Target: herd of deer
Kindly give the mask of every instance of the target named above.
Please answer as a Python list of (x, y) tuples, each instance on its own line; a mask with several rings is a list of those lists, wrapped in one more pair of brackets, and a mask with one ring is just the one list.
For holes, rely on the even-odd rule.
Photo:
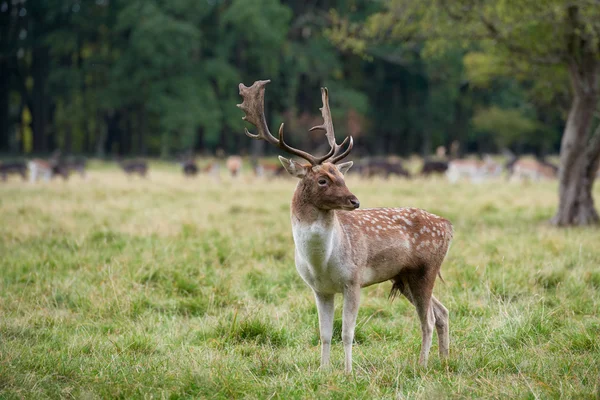
[[(30, 182), (34, 183), (39, 180), (48, 181), (56, 177), (60, 177), (64, 180), (67, 181), (72, 173), (78, 173), (81, 178), (86, 178), (86, 159), (74, 157), (68, 158), (62, 158), (60, 152), (56, 151), (48, 160), (37, 158), (26, 161), (0, 162), (0, 176), (4, 182), (9, 175), (13, 174), (21, 176), (22, 180), (26, 180), (28, 173)], [(142, 160), (133, 160), (129, 161), (118, 161), (118, 164), (127, 175), (137, 174), (141, 176), (146, 176), (148, 169), (148, 164)]]
[[(452, 183), (465, 179), (475, 183), (500, 176), (505, 172), (508, 179), (515, 181), (537, 181), (558, 178), (558, 167), (543, 158), (528, 159), (510, 155), (507, 162), (503, 165), (487, 155), (480, 159), (425, 160), (420, 172), (415, 176), (426, 177), (437, 175), (444, 175)], [(352, 173), (357, 174), (366, 179), (377, 177), (387, 178), (394, 176), (410, 179), (414, 177), (397, 157), (391, 158), (364, 158), (354, 164)], [(265, 162), (260, 162), (253, 158), (251, 162), (254, 175), (258, 177), (284, 177), (286, 174), (283, 166)], [(218, 176), (219, 166), (218, 162), (210, 163), (200, 170), (193, 157), (188, 157), (181, 165), (186, 176), (194, 176), (201, 172)], [(239, 176), (243, 162), (240, 156), (230, 156), (226, 162), (226, 167), (232, 177)], [(600, 176), (600, 169), (597, 175)]]
[(86, 160), (82, 158), (74, 158), (62, 159), (59, 152), (55, 152), (50, 159), (46, 160), (42, 159), (33, 159), (27, 162), (22, 161), (0, 162), (0, 177), (4, 182), (10, 174), (19, 175), (25, 181), (29, 170), (29, 177), (31, 182), (35, 182), (38, 180), (43, 180), (48, 181), (54, 177), (60, 176), (66, 181), (73, 172), (77, 172), (82, 178), (86, 178)]
[[(415, 176), (426, 177), (437, 175), (445, 175), (450, 182), (456, 182), (462, 179), (467, 179), (475, 183), (500, 176), (505, 172), (508, 179), (516, 181), (537, 181), (558, 178), (558, 167), (543, 158), (530, 159), (511, 156), (503, 166), (491, 157), (487, 155), (480, 159), (425, 160), (420, 172)], [(366, 179), (377, 177), (387, 178), (394, 176), (410, 179), (414, 177), (398, 158), (366, 158), (354, 163), (352, 174), (357, 174)], [(251, 164), (255, 176), (272, 178), (286, 176), (284, 166), (252, 159)], [(192, 156), (180, 163), (185, 176), (194, 176), (200, 173), (217, 176), (220, 168), (218, 162), (213, 162), (200, 169)], [(226, 161), (225, 165), (231, 176), (235, 177), (240, 174), (243, 163), (242, 158), (238, 156), (231, 156)]]
[[(366, 158), (354, 163), (353, 173), (367, 179), (377, 177), (387, 178), (394, 176), (410, 179), (414, 177), (429, 177), (435, 175), (446, 176), (449, 181), (453, 183), (463, 179), (476, 183), (504, 175), (511, 181), (536, 181), (557, 179), (559, 168), (544, 158), (523, 158), (512, 156), (503, 165), (487, 155), (480, 159), (425, 160), (419, 173), (412, 175), (398, 158)], [(72, 173), (77, 173), (84, 179), (86, 175), (86, 160), (80, 157), (62, 158), (55, 154), (47, 160), (36, 158), (27, 162), (21, 161), (0, 162), (0, 180), (5, 181), (9, 175), (18, 175), (25, 181), (29, 175), (31, 183), (40, 180), (48, 181), (55, 177), (67, 180)], [(199, 174), (205, 174), (218, 179), (221, 169), (220, 161), (213, 161), (200, 168), (194, 157), (186, 157), (179, 164), (185, 177), (193, 177)], [(252, 159), (251, 165), (255, 176), (272, 178), (286, 176), (283, 166)], [(133, 159), (131, 160), (117, 160), (118, 165), (127, 176), (137, 175), (145, 178), (149, 170), (149, 163), (143, 159)], [(223, 164), (231, 177), (238, 177), (242, 172), (243, 160), (240, 156), (229, 156)], [(600, 177), (600, 168), (597, 176)]]
[[(18, 175), (25, 181), (28, 176), (31, 183), (37, 182), (38, 180), (49, 181), (56, 177), (60, 177), (64, 180), (67, 181), (72, 173), (78, 173), (82, 178), (86, 178), (86, 160), (83, 158), (62, 158), (59, 152), (55, 152), (49, 159), (43, 159), (37, 158), (26, 161), (18, 161), (0, 162), (0, 179), (5, 182), (10, 175)], [(128, 176), (132, 176), (137, 175), (144, 178), (148, 175), (149, 165), (147, 161), (143, 159), (122, 160), (118, 159), (117, 163), (121, 170)], [(216, 176), (218, 176), (220, 167), (218, 162), (213, 162), (200, 169), (193, 159), (188, 159), (179, 163), (182, 168), (183, 176), (194, 176), (201, 172)], [(242, 158), (238, 156), (231, 156), (226, 161), (226, 168), (234, 178), (240, 174), (242, 165)]]

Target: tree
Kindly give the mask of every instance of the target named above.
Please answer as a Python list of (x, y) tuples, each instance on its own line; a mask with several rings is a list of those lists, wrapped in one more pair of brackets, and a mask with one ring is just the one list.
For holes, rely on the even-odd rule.
[[(399, 44), (397, 40), (382, 41), (364, 48), (367, 57), (338, 50), (331, 40), (337, 31), (328, 28), (339, 19), (361, 24), (374, 15), (373, 33), (400, 15), (426, 15), (418, 2), (406, 3), (413, 7), (403, 14), (389, 12), (397, 2), (375, 2), (368, 0), (309, 2), (299, 0), (215, 1), (180, 0), (38, 0), (16, 1), (0, 0), (0, 103), (0, 150), (8, 148), (49, 153), (59, 147), (64, 152), (82, 152), (102, 156), (113, 153), (169, 156), (187, 150), (213, 152), (219, 147), (230, 153), (246, 151), (247, 142), (236, 139), (243, 126), (238, 107), (237, 83), (269, 78), (273, 80), (267, 105), (270, 126), (284, 121), (292, 141), (311, 151), (323, 143), (321, 132), (305, 132), (319, 120), (319, 86), (330, 87), (332, 112), (339, 136), (353, 134), (357, 153), (429, 154), (434, 147), (460, 139), (466, 151), (496, 151), (497, 129), (482, 129), (472, 117), (484, 110), (519, 110), (526, 118), (539, 120), (537, 132), (550, 131), (553, 139), (543, 145), (558, 149), (556, 135), (567, 112), (554, 112), (565, 100), (557, 89), (566, 77), (565, 68), (544, 66), (544, 81), (536, 83), (529, 63), (518, 61), (520, 80), (514, 80), (483, 41), (470, 47), (450, 35), (450, 40), (417, 40), (425, 32), (437, 30), (423, 24), (408, 32), (415, 37)], [(383, 33), (391, 38), (399, 38), (407, 24), (396, 24), (393, 31)], [(524, 143), (524, 147), (542, 146), (538, 135)], [(341, 35), (349, 42), (353, 35)], [(546, 96), (550, 83), (552, 96)]]
[(475, 129), (480, 135), (491, 134), (496, 143), (499, 148), (507, 148), (513, 146), (521, 141), (525, 141), (530, 143), (535, 140), (535, 137), (531, 137), (536, 131), (537, 125), (535, 121), (523, 115), (521, 111), (517, 109), (502, 109), (495, 106), (488, 108), (484, 108), (477, 111), (472, 120)]
[[(553, 0), (542, 2), (535, 0), (505, 0), (490, 2), (470, 0), (389, 0), (385, 11), (372, 15), (360, 25), (341, 20), (333, 36), (341, 44), (355, 50), (364, 50), (370, 43), (400, 41), (402, 45), (423, 46), (433, 52), (442, 52), (450, 46), (458, 43), (488, 57), (496, 66), (488, 73), (492, 75), (511, 75), (518, 79), (543, 82), (547, 77), (546, 92), (561, 93), (560, 86), (569, 84), (562, 77), (568, 77), (570, 84), (570, 106), (560, 148), (559, 207), (551, 222), (560, 226), (597, 224), (600, 220), (591, 194), (596, 172), (600, 163), (600, 128), (591, 135), (594, 113), (598, 105), (600, 85), (600, 8), (596, 2), (587, 0)], [(482, 63), (488, 66), (493, 63)]]

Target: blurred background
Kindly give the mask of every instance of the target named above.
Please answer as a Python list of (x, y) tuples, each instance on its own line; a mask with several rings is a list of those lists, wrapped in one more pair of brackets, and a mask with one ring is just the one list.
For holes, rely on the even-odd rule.
[[(460, 143), (459, 153), (495, 153), (507, 148), (516, 153), (544, 155), (558, 152), (570, 102), (567, 67), (550, 64), (541, 67), (534, 58), (535, 44), (526, 58), (514, 52), (500, 62), (495, 42), (473, 42), (479, 33), (459, 18), (450, 29), (435, 21), (413, 20), (429, 2), (349, 0), (0, 0), (0, 155), (49, 154), (59, 148), (63, 153), (103, 157), (118, 155), (174, 157), (183, 152), (211, 155), (221, 148), (227, 154), (273, 154), (262, 142), (245, 140), (241, 111), (234, 106), (241, 101), (237, 88), (240, 81), (248, 85), (258, 79), (271, 79), (266, 98), (266, 114), (272, 131), (283, 121), (291, 143), (314, 151), (325, 144), (321, 132), (307, 133), (308, 128), (320, 123), (320, 86), (328, 86), (337, 137), (355, 136), (355, 152), (362, 156), (388, 154), (433, 154), (438, 146)], [(545, 8), (526, 1), (530, 14)], [(548, 42), (547, 28), (532, 33), (542, 38)], [(521, 10), (507, 10), (507, 20)], [(548, 7), (559, 6), (564, 2), (552, 2)]]

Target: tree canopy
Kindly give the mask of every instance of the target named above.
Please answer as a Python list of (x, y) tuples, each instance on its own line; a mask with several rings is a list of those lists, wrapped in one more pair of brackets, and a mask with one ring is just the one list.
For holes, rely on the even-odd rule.
[[(391, 45), (395, 59), (406, 58), (405, 54), (416, 51), (426, 57), (439, 57), (460, 47), (464, 55), (462, 65), (473, 86), (492, 89), (485, 92), (509, 102), (502, 105), (495, 99), (493, 106), (477, 110), (472, 121), (482, 136), (493, 131), (497, 143), (506, 145), (520, 133), (520, 142), (538, 128), (539, 134), (548, 139), (537, 142), (548, 145), (553, 137), (547, 127), (553, 119), (562, 123), (568, 108), (560, 149), (560, 174), (559, 209), (552, 222), (561, 225), (599, 223), (600, 219), (595, 209), (592, 188), (600, 162), (600, 128), (594, 128), (600, 93), (600, 9), (598, 1), (588, 0), (563, 1), (505, 0), (489, 2), (473, 0), (389, 0), (382, 11), (377, 12), (358, 22), (336, 15), (337, 23), (330, 36), (339, 46), (360, 54), (377, 55), (372, 49), (381, 44)], [(514, 84), (516, 90), (507, 93), (494, 86)], [(537, 115), (535, 123), (527, 123), (526, 116), (531, 113), (533, 107)], [(502, 122), (503, 118), (510, 118), (510, 123)], [(523, 95), (514, 97), (519, 91)]]
[[(38, 0), (16, 1), (0, 0), (0, 152), (17, 154), (50, 152), (59, 147), (65, 152), (93, 154), (140, 154), (169, 156), (182, 151), (213, 152), (220, 147), (233, 154), (248, 151), (251, 144), (238, 138), (244, 127), (238, 108), (238, 82), (249, 84), (258, 79), (272, 79), (266, 106), (267, 118), (274, 125), (285, 120), (290, 139), (310, 149), (322, 144), (322, 137), (306, 132), (319, 119), (319, 86), (329, 86), (337, 134), (354, 134), (358, 153), (429, 154), (433, 148), (458, 140), (464, 152), (494, 152), (505, 146), (521, 151), (546, 152), (557, 151), (569, 108), (568, 71), (553, 59), (560, 58), (556, 37), (566, 33), (555, 22), (564, 17), (563, 2), (556, 0), (549, 3), (505, 1), (492, 3), (394, 0), (382, 3), (365, 0), (336, 1), (150, 0)], [(579, 13), (586, 18), (585, 29), (594, 29), (595, 8), (590, 5)], [(485, 120), (491, 117), (499, 121), (509, 117), (512, 122), (499, 126)], [(468, 10), (480, 7), (486, 19)]]

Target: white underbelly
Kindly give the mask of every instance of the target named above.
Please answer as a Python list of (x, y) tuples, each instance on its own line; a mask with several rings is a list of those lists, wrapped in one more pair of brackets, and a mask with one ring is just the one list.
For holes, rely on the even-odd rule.
[(304, 260), (297, 258), (296, 265), (297, 271), (306, 283), (314, 290), (321, 293), (342, 293), (345, 285), (348, 280), (349, 273), (343, 269), (331, 264), (315, 266)]
[(401, 272), (402, 268), (400, 265), (397, 269), (389, 268), (381, 269), (377, 269), (369, 267), (364, 268), (361, 272), (360, 276), (361, 280), (360, 287), (365, 287), (392, 279), (399, 273)]

